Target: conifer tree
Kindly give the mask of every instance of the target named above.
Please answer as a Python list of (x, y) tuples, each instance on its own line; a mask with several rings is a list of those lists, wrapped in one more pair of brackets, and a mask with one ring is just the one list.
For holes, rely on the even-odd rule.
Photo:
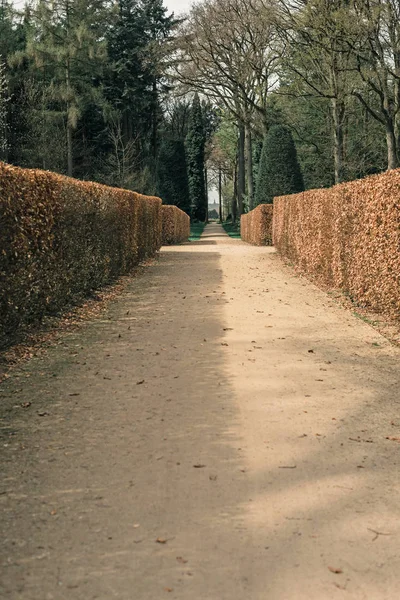
[(43, 73), (43, 86), (48, 86), (49, 105), (53, 100), (52, 109), (62, 114), (65, 124), (67, 165), (66, 172), (72, 177), (74, 168), (74, 133), (77, 128), (85, 102), (90, 96), (95, 94), (94, 84), (100, 73), (102, 64), (106, 58), (103, 20), (106, 0), (38, 0), (33, 16), (26, 47), (26, 55), (34, 60), (35, 65), (39, 72)]
[(197, 93), (194, 97), (186, 144), (189, 190), (189, 196), (191, 208), (191, 215), (193, 219), (200, 221), (206, 221), (207, 217), (207, 202), (205, 188), (205, 135), (202, 111), (199, 97)]
[(259, 167), (256, 192), (256, 205), (266, 203), (272, 203), (274, 197), (299, 192), (304, 190), (304, 186), (303, 177), (297, 157), (296, 148), (290, 131), (287, 127), (280, 125), (276, 125), (271, 127), (264, 140)]
[(157, 193), (161, 197), (164, 204), (173, 205), (190, 214), (190, 207), (188, 181), (184, 142), (181, 140), (164, 139), (161, 145), (158, 158), (157, 173)]

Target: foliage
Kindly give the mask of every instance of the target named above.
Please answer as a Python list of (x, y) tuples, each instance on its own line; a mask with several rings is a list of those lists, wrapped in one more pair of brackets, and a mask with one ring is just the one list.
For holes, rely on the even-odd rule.
[(241, 237), (240, 226), (236, 223), (228, 222), (224, 222), (223, 221), (222, 226), (226, 233), (231, 237), (236, 239), (240, 239)]
[(190, 235), (190, 216), (175, 206), (162, 205), (162, 245), (178, 244), (187, 241)]
[(332, 288), (342, 290), (360, 305), (397, 318), (400, 316), (400, 289), (399, 285), (400, 259), (399, 249), (400, 239), (398, 204), (400, 193), (400, 169), (363, 179), (341, 184), (326, 190), (311, 190), (301, 194), (278, 198), (274, 202), (273, 230), (274, 244), (279, 252), (294, 263), (303, 272)]
[(191, 221), (190, 228), (190, 236), (189, 241), (198, 241), (200, 238), (202, 234), (205, 227), (205, 223), (203, 222), (195, 222)]
[(296, 148), (290, 131), (287, 127), (280, 125), (276, 125), (270, 129), (264, 140), (261, 156), (256, 191), (256, 204), (272, 203), (275, 196), (286, 195), (304, 190), (303, 178), (297, 158)]
[(2, 233), (0, 240), (0, 302), (1, 346), (24, 325), (38, 322), (47, 314), (56, 313), (69, 304), (78, 301), (92, 291), (121, 274), (127, 273), (140, 261), (155, 254), (161, 244), (161, 199), (142, 196), (135, 193), (86, 182), (82, 182), (44, 171), (25, 170), (0, 163), (1, 190), (0, 195), (0, 226)]
[(7, 130), (7, 151), (0, 156), (11, 164), (73, 174), (79, 178), (151, 193), (155, 193), (157, 158), (164, 140), (185, 140), (188, 132), (194, 91), (201, 93), (206, 165), (223, 193), (224, 214), (242, 212), (246, 193), (251, 208), (253, 181), (257, 179), (258, 141), (276, 123), (286, 123), (294, 137), (307, 188), (331, 185), (334, 181), (349, 180), (396, 166), (400, 159), (400, 18), (398, 0), (382, 0), (377, 3), (336, 0), (282, 0), (278, 3), (261, 0), (201, 0), (193, 6), (188, 19), (180, 21), (166, 11), (162, 0), (31, 0), (20, 10), (22, 2), (0, 1), (0, 55), (5, 65), (9, 100), (5, 104), (3, 87), (1, 138), (4, 148), (4, 122)]
[(189, 195), (191, 207), (191, 215), (194, 220), (205, 221), (207, 218), (207, 202), (205, 190), (205, 137), (203, 116), (199, 97), (197, 93), (194, 97), (186, 142), (186, 149), (188, 173), (189, 191)]
[(189, 193), (187, 169), (184, 142), (179, 140), (164, 139), (161, 145), (158, 158), (157, 169), (157, 193), (163, 199), (163, 203), (169, 205), (175, 205), (190, 215), (190, 208)]
[(254, 245), (272, 245), (272, 232), (273, 206), (270, 204), (261, 204), (247, 214), (241, 216), (241, 236), (242, 240)]

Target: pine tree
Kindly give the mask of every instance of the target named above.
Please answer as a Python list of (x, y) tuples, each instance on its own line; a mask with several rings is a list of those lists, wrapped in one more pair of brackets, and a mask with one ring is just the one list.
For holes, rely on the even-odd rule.
[(111, 105), (120, 113), (125, 142), (135, 140), (138, 155), (143, 158), (152, 157), (153, 163), (157, 153), (157, 131), (161, 115), (160, 96), (166, 91), (163, 83), (165, 54), (169, 49), (168, 42), (177, 23), (172, 16), (167, 16), (167, 10), (163, 5), (162, 0), (118, 0), (118, 17), (108, 33), (108, 42), (110, 63), (109, 76), (107, 84), (107, 97)]
[(202, 111), (199, 97), (197, 93), (194, 98), (186, 143), (190, 203), (191, 207), (191, 215), (193, 219), (200, 221), (206, 221), (207, 217), (207, 202), (205, 190), (205, 137)]
[(259, 167), (257, 182), (255, 204), (272, 203), (274, 197), (299, 192), (304, 190), (304, 185), (303, 178), (297, 156), (296, 148), (290, 131), (287, 127), (280, 125), (276, 125), (271, 127), (264, 140)]
[(66, 170), (68, 175), (73, 175), (74, 167), (74, 133), (77, 129), (84, 109), (89, 99), (96, 95), (96, 87), (106, 55), (104, 37), (104, 18), (107, 0), (39, 0), (34, 11), (27, 41), (26, 55), (32, 58), (49, 97), (48, 110), (54, 114), (58, 120), (61, 114), (64, 122), (67, 161)]
[(158, 158), (157, 173), (157, 193), (162, 199), (164, 204), (174, 205), (178, 207), (182, 210), (190, 214), (190, 207), (188, 181), (184, 142), (179, 140), (164, 139), (161, 145)]

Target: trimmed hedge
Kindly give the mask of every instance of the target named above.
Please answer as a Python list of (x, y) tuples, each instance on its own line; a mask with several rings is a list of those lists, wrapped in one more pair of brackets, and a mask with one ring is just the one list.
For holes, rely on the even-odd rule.
[(273, 206), (270, 204), (261, 204), (248, 213), (241, 216), (241, 236), (242, 240), (254, 245), (272, 245), (272, 232)]
[(172, 205), (162, 205), (162, 244), (164, 245), (177, 244), (188, 240), (190, 233), (190, 219), (188, 215), (177, 207)]
[(22, 326), (40, 321), (45, 315), (56, 314), (67, 305), (75, 303), (114, 278), (127, 273), (142, 260), (154, 255), (161, 246), (161, 199), (143, 196), (134, 192), (76, 180), (45, 171), (23, 169), (0, 163), (0, 348)]
[(274, 243), (279, 253), (294, 262), (302, 272), (312, 275), (330, 287), (342, 290), (360, 305), (396, 318), (400, 317), (400, 169), (363, 179), (337, 185), (332, 188), (312, 190), (299, 194), (275, 198), (274, 203), (273, 232)]

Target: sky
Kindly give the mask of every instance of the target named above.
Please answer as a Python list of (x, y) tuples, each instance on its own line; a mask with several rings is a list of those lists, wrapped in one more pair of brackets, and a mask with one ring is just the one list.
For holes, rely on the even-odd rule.
[(164, 0), (164, 4), (168, 9), (170, 12), (174, 12), (176, 15), (183, 12), (185, 13), (189, 11), (192, 1), (190, 0)]
[[(184, 12), (188, 12), (192, 3), (192, 0), (164, 0), (164, 4), (170, 12), (177, 14)], [(14, 5), (15, 5), (19, 8), (24, 6), (26, 0), (13, 0)]]

